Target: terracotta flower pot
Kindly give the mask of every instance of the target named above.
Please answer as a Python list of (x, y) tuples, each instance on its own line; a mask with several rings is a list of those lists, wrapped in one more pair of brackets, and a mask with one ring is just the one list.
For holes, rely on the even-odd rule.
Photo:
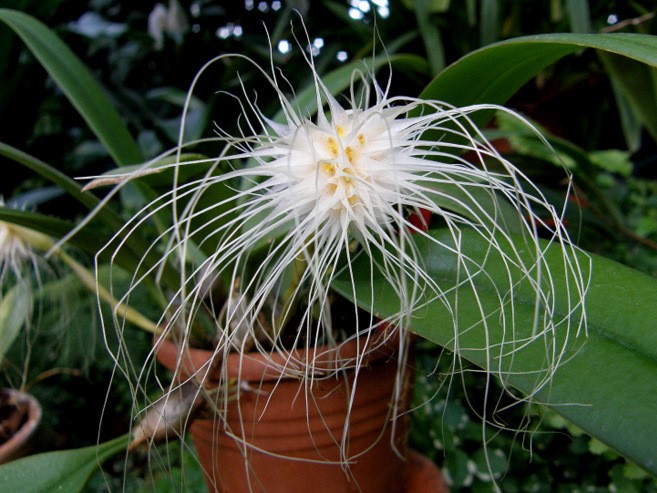
[(30, 395), (10, 389), (0, 389), (0, 465), (27, 455), (31, 449), (32, 439), (41, 419), (42, 411), (38, 401)]
[[(354, 381), (354, 370), (341, 371), (339, 376), (309, 381), (282, 375), (277, 368), (294, 366), (281, 355), (275, 354), (266, 356), (256, 353), (230, 355), (226, 365), (229, 378), (245, 382), (237, 399), (229, 400), (224, 419), (201, 419), (193, 422), (190, 429), (210, 491), (230, 493), (251, 492), (282, 493), (340, 493), (345, 492), (380, 493), (407, 493), (409, 466), (407, 444), (408, 416), (403, 415), (393, 421), (391, 407), (397, 372), (397, 338), (382, 344), (380, 336), (370, 341), (370, 348), (361, 364), (351, 407), (349, 401)], [(351, 363), (359, 352), (358, 341), (352, 341), (333, 349), (320, 348), (310, 353), (303, 351), (293, 352), (297, 361), (313, 360), (315, 368), (335, 369), (337, 361)], [(190, 349), (181, 365), (183, 378), (208, 362), (213, 354), (208, 351)], [(156, 345), (158, 360), (170, 369), (176, 368), (180, 350), (169, 340), (161, 340)], [(406, 409), (410, 395), (410, 372), (407, 372), (401, 394), (400, 409)], [(346, 449), (341, 443), (347, 420), (349, 433)], [(208, 382), (217, 384), (219, 374), (210, 372)], [(421, 461), (416, 457), (410, 468), (417, 473)], [(346, 451), (348, 466), (342, 462), (341, 450)], [(411, 491), (441, 491), (415, 489)]]

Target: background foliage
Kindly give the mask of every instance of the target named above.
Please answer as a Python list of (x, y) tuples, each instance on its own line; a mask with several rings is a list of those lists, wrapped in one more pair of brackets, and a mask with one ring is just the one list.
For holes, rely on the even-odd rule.
[[(304, 28), (293, 8), (299, 9), (316, 52), (318, 71), (324, 73), (386, 47), (389, 53), (401, 52), (419, 55), (394, 71), (391, 92), (416, 96), (439, 71), (465, 54), (494, 41), (521, 35), (561, 31), (594, 32), (609, 30), (657, 33), (652, 2), (551, 0), (547, 2), (501, 0), (427, 1), (220, 2), (203, 0), (181, 2), (186, 21), (164, 35), (161, 50), (147, 30), (153, 2), (5, 0), (2, 5), (31, 13), (54, 29), (101, 81), (138, 144), (138, 152), (146, 159), (175, 144), (182, 101), (194, 74), (205, 61), (223, 52), (240, 52), (268, 67), (271, 53), (290, 79), (290, 87), (302, 87), (309, 81), (303, 58), (295, 37), (304, 40)], [(657, 154), (655, 123), (634, 101), (654, 101), (655, 83), (629, 87), (621, 76), (630, 69), (611, 57), (600, 58), (590, 49), (547, 68), (508, 104), (550, 131), (561, 160), (574, 172), (581, 212), (567, 219), (581, 247), (612, 258), (657, 276)], [(44, 405), (46, 419), (41, 436), (42, 449), (67, 448), (95, 443), (103, 407), (106, 411), (100, 436), (107, 439), (126, 432), (130, 395), (118, 378), (107, 402), (105, 388), (113, 369), (97, 327), (95, 302), (74, 279), (62, 279), (68, 300), (65, 320), (46, 308), (44, 317), (56, 318), (48, 328), (17, 342), (4, 362), (2, 384), (19, 385), (23, 379)], [(493, 432), (489, 443), (494, 475), (504, 491), (657, 491), (655, 479), (541, 407), (514, 407), (502, 417), (507, 427), (531, 433)], [(99, 174), (113, 167), (111, 158), (55, 84), (11, 30), (0, 28), (0, 112), (10, 124), (0, 125), (0, 140), (28, 152), (72, 176)], [(458, 386), (442, 386), (449, 368), (433, 368), (439, 349), (424, 342), (418, 360), (413, 445), (442, 465), (455, 491), (492, 491), (492, 479), (484, 464), (481, 426), (476, 415), (478, 402), (467, 402)], [(239, 106), (216, 91), (240, 92), (240, 80), (256, 86), (258, 100), (267, 114), (274, 114), (267, 87), (259, 87), (252, 66), (233, 60), (204, 78), (193, 102), (188, 135), (207, 135), (213, 124), (233, 129)], [(181, 484), (176, 475), (184, 473), (189, 489), (202, 484), (197, 466), (186, 451), (180, 461), (151, 459), (140, 454), (117, 460), (87, 485), (89, 492), (126, 483), (126, 491), (175, 491)], [(535, 142), (500, 117), (490, 132), (502, 138), (500, 145), (550, 192), (555, 189), (552, 156), (546, 156)], [(47, 183), (6, 160), (0, 164), (13, 170), (0, 183), (0, 193), (6, 200), (44, 189)], [(85, 211), (68, 198), (56, 197), (43, 201), (31, 199), (29, 207), (74, 220)], [(135, 354), (144, 354), (151, 348), (148, 335), (134, 329)], [(470, 397), (486, 384), (473, 374), (466, 374)], [(161, 448), (161, 457), (180, 454), (179, 447)], [(33, 347), (27, 368), (17, 363), (25, 359), (27, 347)], [(650, 80), (653, 74), (636, 72), (636, 80)], [(65, 322), (74, 318), (78, 323), (71, 329)], [(129, 189), (123, 203), (131, 204)]]

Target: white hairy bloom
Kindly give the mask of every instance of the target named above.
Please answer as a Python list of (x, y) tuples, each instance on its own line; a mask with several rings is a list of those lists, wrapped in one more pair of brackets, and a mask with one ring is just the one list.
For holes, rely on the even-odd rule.
[[(358, 99), (353, 86), (350, 98), (341, 104), (321, 81), (310, 61), (316, 91), (317, 115), (313, 118), (286, 98), (275, 75), (266, 76), (278, 94), (285, 122), (277, 123), (266, 118), (245, 91), (240, 137), (218, 130), (224, 148), (218, 157), (207, 161), (209, 170), (203, 178), (185, 182), (177, 177), (187, 163), (173, 163), (176, 179), (171, 192), (150, 204), (125, 227), (132, 235), (151, 214), (172, 207), (173, 225), (160, 236), (164, 251), (161, 264), (147, 267), (152, 273), (172, 259), (179, 265), (182, 284), (169, 311), (170, 321), (190, 328), (211, 283), (220, 277), (235, 287), (228, 298), (242, 297), (227, 304), (242, 307), (238, 310), (224, 310), (221, 325), (238, 330), (220, 330), (218, 351), (231, 351), (245, 342), (244, 331), (262, 332), (262, 310), (272, 312), (270, 324), (289, 319), (299, 300), (306, 310), (298, 320), (297, 337), (308, 344), (335, 343), (329, 304), (329, 287), (337, 275), (352, 277), (351, 262), (355, 255), (368, 255), (396, 290), (400, 303), (399, 313), (390, 320), (405, 325), (417, 308), (428, 300), (437, 299), (449, 305), (447, 294), (456, 286), (439, 286), (428, 274), (411, 236), (423, 237), (457, 256), (462, 273), (456, 283), (467, 283), (484, 267), (460, 252), (460, 231), (468, 229), (487, 239), (509, 272), (514, 268), (529, 280), (538, 306), (547, 311), (535, 320), (534, 334), (551, 334), (559, 323), (580, 330), (586, 322), (581, 312), (572, 322), (553, 319), (554, 281), (545, 267), (538, 229), (562, 251), (568, 293), (575, 293), (572, 312), (580, 308), (587, 284), (562, 221), (563, 210), (557, 210), (519, 170), (499, 153), (468, 116), (482, 110), (510, 111), (490, 104), (456, 108), (441, 102), (391, 96), (370, 76), (354, 77), (365, 86)], [(411, 217), (427, 210), (452, 236), (454, 245), (440, 243)], [(265, 332), (266, 346), (282, 349), (276, 327)], [(500, 306), (509, 303), (512, 286), (499, 288)], [(511, 240), (510, 231), (525, 242), (528, 252), (521, 253)], [(555, 349), (550, 365), (558, 363), (562, 349)], [(258, 346), (263, 337), (252, 334), (250, 341)], [(291, 285), (290, 275), (298, 277)], [(370, 327), (358, 327), (360, 333)]]
[[(222, 151), (210, 160), (145, 167), (135, 177), (172, 167), (174, 171), (173, 189), (144, 208), (116, 237), (139, 233), (142, 223), (155, 215), (169, 212), (173, 221), (154, 244), (162, 260), (156, 265), (144, 265), (134, 286), (172, 261), (179, 267), (181, 283), (161, 321), (168, 331), (179, 330), (185, 342), (203, 306), (210, 306), (218, 327), (216, 352), (225, 356), (232, 351), (254, 349), (285, 353), (288, 375), (323, 377), (312, 373), (312, 361), (298, 361), (289, 348), (339, 343), (342, 329), (333, 323), (330, 288), (339, 279), (346, 279), (354, 299), (359, 302), (357, 259), (368, 259), (372, 278), (380, 272), (396, 295), (398, 311), (384, 319), (356, 317), (355, 335), (369, 334), (373, 328), (387, 323), (409, 329), (428, 303), (441, 303), (453, 317), (452, 349), (458, 360), (461, 349), (486, 351), (485, 371), (503, 377), (513, 372), (512, 364), (504, 367), (499, 362), (532, 343), (545, 346), (544, 356), (536, 364), (535, 392), (546, 386), (566, 354), (568, 335), (586, 327), (583, 303), (587, 285), (586, 273), (563, 225), (564, 209), (556, 209), (519, 169), (501, 155), (469, 117), (477, 111), (511, 111), (490, 104), (456, 108), (442, 102), (390, 95), (370, 74), (355, 73), (349, 99), (336, 100), (308, 60), (315, 87), (316, 115), (286, 98), (275, 70), (265, 75), (279, 97), (282, 119), (276, 122), (265, 117), (245, 88), (238, 136), (217, 129)], [(452, 284), (444, 285), (430, 275), (428, 265), (442, 262), (440, 258), (425, 258), (416, 238), (456, 259), (456, 274)], [(514, 297), (521, 284), (537, 308), (528, 333), (516, 339)], [(488, 279), (493, 256), (507, 285), (491, 287), (499, 305), (491, 311), (481, 302), (478, 280)], [(492, 338), (489, 347), (461, 348), (461, 335), (474, 330), (483, 331), (487, 341), (492, 320), (499, 321), (501, 338)], [(489, 252), (479, 259), (467, 255), (461, 238), (466, 230), (486, 240)], [(464, 326), (457, 315), (463, 311), (456, 289), (471, 286), (472, 325)], [(207, 293), (218, 278), (226, 286), (228, 300), (222, 311), (211, 305)], [(206, 162), (209, 170), (201, 179), (182, 180), (184, 167)], [(553, 276), (545, 259), (547, 245), (561, 255), (561, 272)], [(449, 239), (426, 232), (428, 225), (416, 220), (427, 212)], [(556, 310), (555, 299), (566, 292), (567, 315)], [(373, 310), (377, 303), (373, 289), (369, 300), (359, 303)], [(178, 154), (187, 146), (182, 134)], [(279, 336), (284, 324), (286, 341)], [(131, 289), (121, 301), (128, 301)], [(539, 232), (548, 242), (539, 241)]]
[[(0, 221), (0, 309), (2, 313), (2, 340), (0, 344), (0, 361), (6, 356), (6, 352), (20, 336), (23, 354), (20, 386), (24, 386), (27, 378), (33, 340), (40, 325), (40, 318), (46, 304), (43, 292), (43, 283), (53, 271), (38, 250), (41, 243), (42, 234), (12, 223)], [(58, 312), (63, 315), (66, 311), (58, 306)], [(0, 197), (0, 207), (5, 205)], [(20, 361), (11, 361), (15, 365)]]
[(0, 283), (4, 288), (6, 278), (13, 275), (14, 279), (21, 276), (25, 265), (32, 256), (32, 251), (16, 233), (14, 227), (10, 224), (0, 220)]

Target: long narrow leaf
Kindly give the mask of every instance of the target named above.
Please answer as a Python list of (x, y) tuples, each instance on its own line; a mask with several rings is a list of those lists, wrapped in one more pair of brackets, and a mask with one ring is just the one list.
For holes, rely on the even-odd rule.
[[(7, 144), (0, 142), (0, 154), (11, 159), (32, 170), (60, 187), (72, 197), (90, 210), (94, 210), (100, 204), (100, 200), (92, 193), (83, 191), (79, 184), (43, 161), (36, 158)], [(104, 245), (99, 240), (108, 241), (109, 237), (85, 232), (87, 228), (95, 226), (98, 221), (102, 221), (111, 232), (118, 232), (124, 226), (124, 220), (108, 206), (97, 209), (90, 223), (76, 233), (68, 242), (93, 255)], [(59, 239), (68, 234), (76, 226), (69, 222), (46, 216), (42, 216), (3, 209), (0, 215), (0, 220), (6, 220), (30, 228), (35, 229)], [(126, 241), (126, 245), (132, 251), (131, 255), (124, 253), (117, 256), (117, 262), (127, 270), (136, 265), (137, 259), (141, 258), (151, 246), (146, 239), (138, 235), (131, 235)], [(163, 274), (165, 282), (175, 285), (177, 278), (170, 269), (165, 269)], [(149, 253), (146, 261), (152, 263), (156, 261), (155, 254)]]
[(40, 21), (24, 13), (7, 9), (0, 9), (0, 20), (9, 26), (21, 38), (85, 120), (89, 126), (103, 144), (118, 165), (134, 164), (142, 161), (141, 153), (136, 143), (127, 130), (123, 122), (105, 93), (88, 69), (58, 36)]
[[(69, 221), (46, 215), (28, 211), (20, 211), (0, 206), (0, 220), (34, 230), (56, 239), (64, 236), (73, 229), (75, 225)], [(90, 224), (68, 240), (69, 244), (92, 257), (109, 241), (109, 237), (99, 229), (97, 224)], [(123, 268), (129, 271), (133, 271), (138, 268), (138, 261), (140, 257), (136, 256), (132, 250), (121, 250), (117, 252), (106, 251), (98, 260), (105, 262), (110, 260), (110, 256), (114, 256), (114, 261)], [(154, 262), (154, 253), (149, 257)]]
[(439, 31), (435, 24), (431, 22), (430, 15), (429, 4), (428, 0), (419, 0), (414, 3), (415, 12), (419, 31), (420, 31), (431, 70), (432, 77), (436, 75), (445, 67), (445, 61), (444, 50)]
[(481, 46), (486, 46), (498, 40), (499, 22), (499, 12), (500, 8), (499, 4), (499, 0), (481, 0), (480, 31), (480, 36)]
[(65, 192), (89, 209), (96, 207), (100, 201), (92, 194), (87, 192), (83, 192), (80, 185), (75, 181), (63, 173), (44, 162), (20, 150), (0, 141), (0, 155), (4, 156), (20, 164), (37, 173), (61, 188)]
[(5, 354), (21, 331), (25, 323), (30, 318), (32, 297), (29, 286), (24, 281), (17, 284), (0, 298), (0, 361), (3, 361)]
[(588, 0), (567, 0), (566, 3), (571, 31), (575, 33), (590, 33), (592, 30), (589, 5)]
[(606, 68), (638, 119), (645, 127), (653, 138), (657, 141), (657, 91), (655, 85), (657, 78), (657, 69), (624, 57), (605, 53), (601, 53), (601, 58)]
[[(0, 220), (34, 230), (49, 236), (55, 239), (60, 238), (68, 233), (75, 226), (72, 222), (51, 216), (33, 212), (17, 210), (5, 207), (0, 207)], [(69, 241), (70, 244), (90, 255), (94, 255), (97, 250), (102, 247), (107, 238), (94, 227), (81, 231)]]

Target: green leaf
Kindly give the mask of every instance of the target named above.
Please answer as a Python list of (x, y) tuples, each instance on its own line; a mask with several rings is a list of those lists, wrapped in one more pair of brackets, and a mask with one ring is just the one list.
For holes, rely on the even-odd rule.
[[(425, 8), (431, 13), (443, 13), (449, 10), (450, 6), (450, 0), (427, 0), (427, 5)], [(402, 0), (405, 7), (411, 10), (417, 9), (417, 2), (410, 0)]]
[(76, 182), (58, 170), (44, 162), (20, 150), (0, 141), (0, 155), (4, 156), (16, 162), (37, 173), (58, 186), (76, 200), (89, 209), (93, 209), (100, 202), (93, 194), (86, 192), (82, 192), (80, 185)]
[[(459, 107), (477, 104), (503, 104), (527, 82), (548, 66), (565, 56), (585, 48), (592, 48), (626, 57), (651, 66), (657, 66), (657, 37), (646, 35), (622, 33), (598, 34), (580, 34), (564, 33), (521, 37), (491, 45), (473, 52), (446, 68), (425, 88), (420, 97), (424, 99), (440, 100)], [(492, 116), (492, 112), (483, 111), (469, 116), (480, 127)]]
[[(657, 470), (657, 421), (654, 417), (657, 388), (657, 332), (652, 314), (657, 313), (657, 280), (609, 260), (592, 255), (591, 283), (586, 300), (588, 337), (557, 333), (558, 344), (568, 342), (565, 358), (550, 383), (535, 397), (585, 431), (654, 474)], [(484, 264), (485, 274), (476, 276), (471, 284), (457, 284), (459, 265), (453, 253), (431, 241), (417, 238), (416, 246), (430, 276), (443, 289), (453, 288), (448, 305), (456, 307), (453, 313), (440, 301), (431, 300), (414, 314), (409, 329), (435, 343), (456, 350), (461, 357), (497, 373), (497, 365), (506, 382), (527, 395), (535, 391), (537, 377), (530, 372), (543, 372), (547, 350), (541, 341), (507, 353), (495, 345), (505, 341), (511, 345), (509, 334), (502, 330), (499, 295), (507, 292), (511, 280), (498, 253), (491, 251), (489, 243), (472, 231), (464, 231), (460, 242), (463, 255)], [(369, 261), (364, 259), (354, 264), (358, 304), (367, 309), (372, 307), (378, 316), (387, 316), (399, 311), (399, 302), (392, 287), (381, 276), (369, 277)], [(514, 340), (530, 336), (535, 314), (532, 292), (520, 283), (513, 291), (513, 302), (505, 306), (504, 315), (513, 319)], [(556, 286), (564, 286), (563, 256), (552, 246), (545, 255)], [(557, 310), (562, 317), (568, 316), (569, 295), (561, 290), (555, 290)], [(350, 280), (340, 279), (333, 286), (346, 297), (353, 298)], [(455, 243), (447, 231), (431, 231), (435, 240), (451, 246)], [(480, 303), (488, 330), (481, 330), (481, 317), (475, 303)], [(521, 254), (532, 255), (519, 241), (516, 245)], [(583, 265), (588, 262), (588, 257), (578, 254)]]
[(590, 33), (592, 30), (588, 0), (566, 0), (566, 5), (569, 17), (569, 20), (571, 31), (575, 33)]
[(485, 46), (497, 41), (499, 28), (499, 13), (500, 9), (499, 0), (481, 0), (480, 15), (480, 38), (481, 46)]
[[(110, 207), (106, 205), (95, 210), (102, 202), (90, 192), (83, 191), (79, 184), (48, 164), (26, 153), (7, 144), (0, 142), (0, 154), (5, 156), (30, 169), (59, 186), (73, 198), (92, 211), (87, 223), (68, 242), (77, 246), (93, 255), (103, 246), (99, 244), (100, 238), (94, 233), (85, 232), (91, 225), (96, 226), (98, 221), (102, 221), (112, 232), (118, 232), (125, 224), (125, 220)], [(0, 214), (0, 220), (6, 220), (33, 229), (41, 231), (60, 240), (74, 228), (73, 224), (59, 219), (16, 211), (3, 208)], [(118, 254), (117, 259), (125, 269), (129, 269), (137, 263), (137, 259), (141, 258), (151, 246), (149, 241), (139, 235), (130, 235), (126, 240), (126, 247), (131, 251)], [(169, 268), (164, 270), (163, 277), (170, 285), (175, 286), (178, 280)], [(158, 259), (154, 253), (150, 252), (145, 260), (152, 265)], [(148, 192), (145, 183), (139, 188), (143, 196), (148, 197)], [(183, 154), (182, 160), (194, 158), (195, 154)], [(166, 163), (166, 157), (161, 162)], [(105, 242), (109, 237), (103, 237)], [(128, 170), (135, 170), (131, 166)]]
[[(414, 67), (419, 71), (425, 68), (426, 62), (423, 58), (416, 55), (403, 54), (388, 56), (382, 56), (351, 62), (336, 69), (322, 77), (322, 81), (325, 85), (331, 94), (335, 95), (339, 94), (350, 85), (354, 71), (370, 71), (373, 73), (383, 66), (400, 64), (406, 67)], [(309, 116), (314, 114), (317, 110), (317, 94), (315, 86), (311, 84), (303, 90), (298, 92), (292, 103), (292, 108), (299, 108), (302, 115)], [(285, 122), (284, 113), (281, 109), (274, 117), (274, 121), (279, 122)]]
[[(90, 192), (84, 191), (78, 183), (46, 163), (26, 153), (0, 141), (0, 154), (24, 166), (51, 181), (88, 209), (92, 211), (101, 204), (100, 200)], [(13, 211), (3, 210), (3, 219), (37, 230), (59, 239), (69, 233), (75, 226), (71, 223), (54, 218), (43, 216), (23, 214), (23, 219), (12, 220), (6, 216), (15, 212), (14, 217), (20, 217), (20, 211)], [(119, 214), (113, 211), (110, 207), (104, 206), (93, 212), (93, 218), (89, 218), (92, 223), (97, 219), (104, 222), (112, 231), (118, 231), (123, 227), (124, 221)], [(145, 242), (133, 237), (127, 241), (136, 253), (145, 250), (149, 245)], [(94, 251), (84, 247), (89, 245), (84, 237), (70, 242), (80, 244), (93, 255)], [(93, 240), (92, 245), (98, 244)], [(82, 231), (75, 235), (80, 236)]]
[(31, 307), (32, 299), (30, 286), (26, 283), (30, 280), (24, 282), (20, 282), (7, 292), (4, 295), (0, 300), (0, 362), (2, 362), (7, 351), (19, 334), (22, 328), (31, 315)]
[(73, 493), (81, 491), (91, 475), (104, 461), (124, 450), (131, 439), (128, 434), (109, 441), (95, 446), (77, 449), (44, 453), (23, 458), (0, 466), (0, 489), (7, 492), (12, 491), (26, 493), (60, 492)]
[(618, 174), (627, 178), (632, 172), (633, 166), (629, 152), (612, 149), (608, 150), (594, 151), (589, 153), (589, 157), (592, 164), (605, 171)]
[(9, 9), (0, 9), (0, 20), (9, 26), (21, 38), (78, 111), (108, 151), (118, 165), (134, 164), (142, 161), (141, 152), (105, 93), (87, 68), (59, 37), (43, 23), (27, 14)]
[(616, 80), (612, 75), (611, 80), (611, 84), (619, 115), (623, 132), (628, 149), (633, 153), (637, 152), (641, 145), (641, 132), (642, 126), (632, 106), (625, 95), (620, 81)]
[(424, 43), (425, 49), (431, 70), (432, 77), (436, 75), (445, 67), (445, 61), (444, 50), (439, 30), (431, 20), (430, 15), (430, 9), (429, 0), (416, 0), (414, 3), (416, 16), (418, 27)]
[[(4, 221), (37, 231), (56, 239), (63, 237), (72, 230), (75, 225), (68, 221), (51, 216), (33, 212), (16, 210), (0, 206), (0, 221)], [(106, 245), (110, 238), (103, 230), (99, 229), (97, 224), (92, 221), (68, 240), (67, 243), (93, 257), (102, 248)], [(106, 249), (99, 258), (100, 262), (109, 261), (111, 256), (118, 265), (131, 272), (136, 272), (140, 266), (139, 261), (143, 253), (135, 254), (135, 252), (146, 252), (146, 247), (138, 249), (121, 249), (117, 251)], [(177, 280), (174, 273), (165, 268), (164, 274), (172, 286)], [(159, 259), (154, 252), (149, 252), (145, 261), (151, 265)], [(136, 238), (140, 245), (149, 243), (145, 238)]]
[(600, 57), (613, 80), (637, 119), (646, 128), (653, 138), (657, 141), (657, 69), (621, 56), (604, 53), (600, 53)]
[[(503, 138), (507, 139), (514, 152), (556, 165), (560, 169), (566, 168), (571, 170), (575, 168), (577, 162), (583, 160), (588, 161), (588, 156), (583, 150), (575, 148), (575, 146), (567, 141), (555, 137), (535, 122), (530, 122), (536, 129), (540, 135), (517, 117), (503, 111), (497, 111), (495, 115), (497, 130), (487, 132), (488, 139)], [(579, 159), (567, 152), (563, 152), (564, 147), (580, 154)], [(544, 138), (548, 140), (549, 146), (545, 144)]]
[[(75, 225), (74, 223), (51, 216), (28, 211), (22, 211), (0, 206), (0, 221), (16, 224), (44, 234), (56, 239), (65, 236)], [(102, 247), (108, 238), (90, 228), (90, 230), (83, 230), (69, 240), (69, 243), (87, 253), (93, 255)]]
[[(430, 194), (431, 200), (441, 208), (457, 213), (462, 216), (474, 220), (480, 219), (491, 228), (499, 227), (508, 232), (521, 234), (523, 220), (507, 200), (494, 192), (481, 187), (481, 182), (460, 177), (460, 183), (456, 184), (455, 180), (445, 180), (444, 184), (434, 181), (426, 183), (427, 187), (435, 192)], [(490, 218), (486, 218), (482, 214), (483, 210), (490, 214)]]

